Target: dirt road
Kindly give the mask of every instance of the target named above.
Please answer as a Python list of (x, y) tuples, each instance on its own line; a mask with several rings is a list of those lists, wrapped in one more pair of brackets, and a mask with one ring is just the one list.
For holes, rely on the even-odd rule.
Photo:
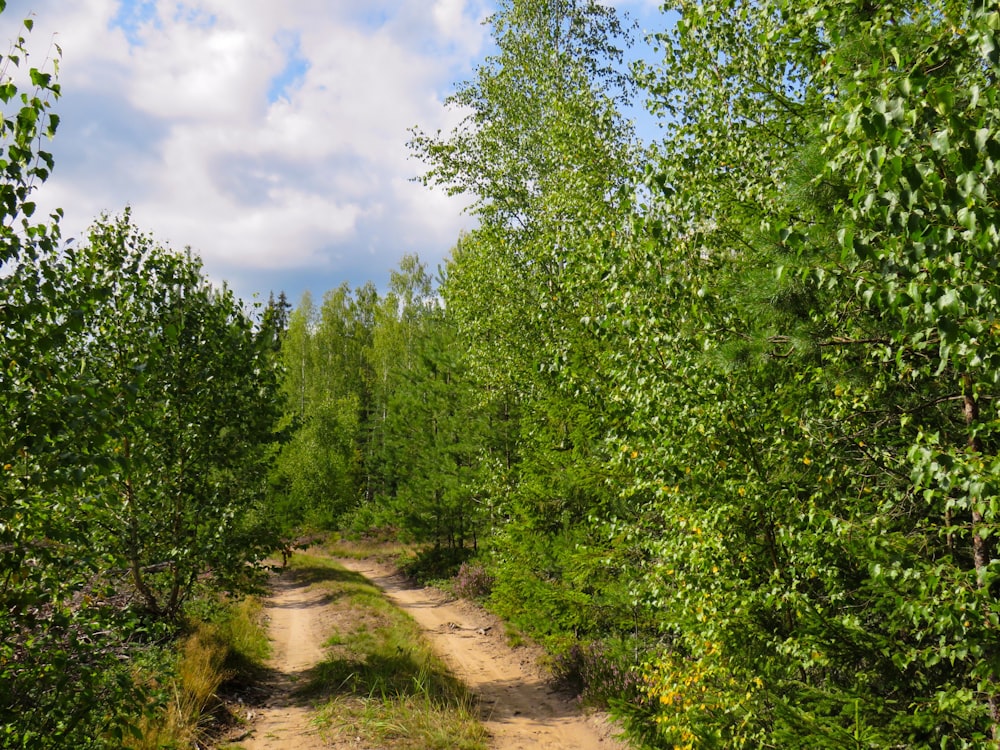
[(583, 716), (575, 704), (553, 690), (542, 677), (530, 658), (507, 646), (501, 630), (489, 616), (468, 602), (451, 600), (433, 589), (413, 588), (390, 569), (369, 560), (338, 559), (338, 563), (364, 576), (380, 587), (391, 600), (419, 623), (437, 653), (480, 700), (484, 723), (493, 738), (495, 750), (625, 750), (626, 746), (614, 740), (609, 726), (598, 718)]
[(275, 579), (273, 594), (266, 605), (273, 650), (271, 665), (274, 677), (266, 687), (269, 693), (268, 700), (252, 714), (253, 732), (240, 746), (246, 750), (326, 750), (329, 746), (323, 742), (310, 722), (310, 707), (294, 695), (294, 690), (307, 671), (321, 661), (324, 655), (323, 645), (330, 636), (327, 626), (326, 610), (330, 605), (319, 591), (285, 573)]
[[(415, 619), (438, 654), (479, 699), (484, 724), (491, 735), (494, 750), (625, 750), (626, 746), (614, 740), (609, 726), (598, 718), (582, 716), (576, 704), (551, 690), (524, 649), (510, 649), (494, 620), (468, 602), (451, 600), (433, 589), (413, 588), (391, 569), (369, 560), (340, 559), (336, 562), (374, 582), (397, 605)], [(310, 723), (309, 707), (294, 697), (294, 689), (310, 668), (321, 662), (334, 618), (331, 609), (337, 605), (326, 601), (321, 593), (286, 573), (277, 578), (274, 593), (267, 605), (274, 652), (271, 665), (275, 675), (269, 687), (269, 699), (253, 715), (253, 732), (240, 746), (248, 750), (321, 750), (337, 746), (325, 743)]]

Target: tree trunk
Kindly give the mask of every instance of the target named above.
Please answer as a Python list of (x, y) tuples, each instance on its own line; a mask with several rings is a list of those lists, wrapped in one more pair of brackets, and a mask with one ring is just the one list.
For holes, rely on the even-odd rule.
[[(148, 610), (158, 617), (162, 613), (155, 595), (146, 583), (143, 574), (139, 550), (139, 536), (140, 532), (135, 505), (135, 493), (131, 478), (127, 476), (124, 483), (124, 489), (127, 520), (127, 553), (130, 571), (133, 584), (144, 600)], [(129, 438), (125, 438), (123, 442), (123, 454), (127, 463), (131, 459)]]
[[(991, 553), (989, 541), (981, 534), (984, 516), (972, 499), (971, 508), (973, 559), (980, 587), (986, 586), (986, 570), (990, 560)], [(979, 418), (979, 405), (975, 394), (971, 375), (967, 373), (963, 375), (963, 406), (965, 422), (969, 433), (967, 444), (970, 453), (978, 455), (982, 453), (982, 442), (974, 431)], [(991, 721), (991, 736), (994, 741), (1000, 740), (1000, 694), (991, 691), (987, 698)]]

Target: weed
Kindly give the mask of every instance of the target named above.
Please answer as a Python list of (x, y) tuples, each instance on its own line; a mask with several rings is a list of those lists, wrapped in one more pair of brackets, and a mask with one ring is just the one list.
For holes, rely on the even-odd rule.
[(227, 654), (224, 666), (230, 680), (241, 682), (253, 682), (264, 672), (266, 661), (270, 657), (271, 647), (263, 621), (263, 603), (258, 599), (251, 596), (228, 608), (218, 623), (218, 637), (226, 644)]

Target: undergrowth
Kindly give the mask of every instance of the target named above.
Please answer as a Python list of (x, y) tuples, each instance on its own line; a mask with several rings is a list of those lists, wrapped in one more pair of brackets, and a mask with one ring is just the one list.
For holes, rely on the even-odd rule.
[(475, 549), (468, 547), (429, 547), (418, 551), (416, 554), (401, 559), (397, 561), (403, 573), (409, 578), (420, 585), (436, 585), (442, 582), (446, 582), (455, 577), (463, 564), (475, 555)]

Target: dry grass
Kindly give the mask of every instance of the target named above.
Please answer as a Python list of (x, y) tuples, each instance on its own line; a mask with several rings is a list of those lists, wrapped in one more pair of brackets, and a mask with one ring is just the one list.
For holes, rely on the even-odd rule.
[(224, 682), (238, 675), (250, 675), (261, 670), (269, 652), (269, 645), (261, 616), (262, 604), (253, 598), (231, 605), (216, 623), (197, 623), (193, 633), (180, 642), (173, 674), (164, 679), (165, 701), (153, 715), (144, 719), (139, 726), (140, 737), (129, 740), (127, 746), (131, 750), (155, 750), (174, 747), (194, 747), (196, 742), (203, 743), (210, 733), (214, 718), (213, 712), (223, 707), (217, 693)]
[(414, 545), (394, 541), (374, 540), (353, 540), (343, 539), (335, 535), (322, 542), (322, 549), (331, 556), (353, 559), (373, 559), (383, 562), (397, 562), (402, 559), (408, 559), (414, 556), (418, 548)]
[(129, 741), (128, 747), (134, 750), (153, 750), (166, 747), (192, 746), (205, 729), (204, 723), (210, 706), (217, 701), (216, 694), (226, 675), (222, 668), (228, 653), (225, 645), (207, 629), (200, 629), (187, 638), (179, 650), (175, 674), (169, 678), (166, 703), (153, 716), (145, 718), (139, 726), (141, 737)]

